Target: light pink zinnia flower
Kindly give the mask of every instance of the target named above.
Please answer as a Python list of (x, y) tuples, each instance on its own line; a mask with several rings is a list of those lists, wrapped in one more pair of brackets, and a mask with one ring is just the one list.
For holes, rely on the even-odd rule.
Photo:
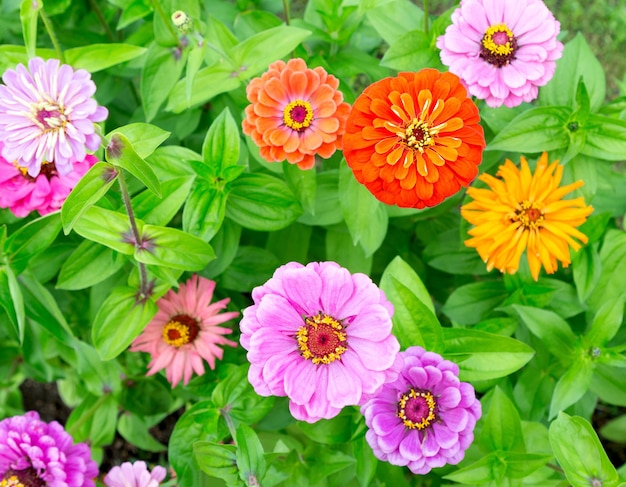
[(178, 293), (171, 290), (163, 297), (157, 301), (158, 311), (156, 315), (132, 344), (130, 350), (150, 353), (152, 357), (147, 376), (165, 368), (167, 378), (174, 388), (183, 378), (185, 386), (189, 381), (194, 371), (201, 376), (204, 372), (203, 358), (207, 361), (211, 369), (215, 369), (215, 361), (222, 358), (223, 352), (219, 345), (237, 346), (236, 342), (226, 339), (223, 335), (230, 334), (232, 330), (218, 325), (238, 316), (238, 312), (219, 313), (231, 300), (227, 298), (211, 304), (215, 282), (194, 274), (186, 283), (180, 285)]
[(5, 72), (2, 77), (4, 85), (0, 85), (0, 139), (4, 144), (2, 154), (8, 161), (17, 161), (20, 166), (26, 167), (31, 178), (37, 176), (43, 163), (54, 163), (59, 175), (68, 175), (73, 169), (72, 163), (85, 160), (86, 150), (95, 151), (100, 146), (101, 138), (95, 132), (94, 123), (104, 121), (108, 114), (107, 109), (98, 105), (92, 97), (96, 89), (89, 72), (81, 69), (76, 71), (70, 66), (53, 59), (46, 61), (40, 58), (32, 58), (28, 64), (28, 69), (22, 64)]
[(489, 106), (496, 107), (503, 104), (510, 107), (534, 100), (538, 94), (538, 87), (547, 84), (552, 77), (556, 67), (555, 61), (561, 57), (564, 45), (556, 39), (561, 25), (541, 0), (461, 0), (460, 6), (452, 15), (452, 23), (437, 41), (437, 47), (441, 49), (441, 61), (467, 85), (470, 94), (485, 100)]
[(399, 343), (391, 333), (393, 308), (381, 290), (364, 274), (353, 274), (333, 262), (311, 263), (306, 266), (292, 262), (277, 269), (270, 281), (252, 291), (253, 305), (244, 310), (241, 322), (241, 344), (248, 352), (247, 357), (251, 364), (248, 377), (256, 392), (261, 395), (289, 396), (291, 414), (297, 419), (311, 422), (336, 416), (344, 406), (359, 405), (397, 375), (392, 369), (399, 349)]
[(151, 473), (147, 468), (146, 463), (142, 461), (138, 461), (133, 463), (127, 462), (123, 463), (119, 466), (113, 467), (104, 479), (104, 482), (107, 487), (158, 487), (160, 483), (165, 477), (167, 472), (165, 468), (161, 466), (155, 466)]
[[(38, 211), (41, 216), (60, 209), (70, 192), (86, 172), (98, 161), (94, 156), (89, 155), (82, 161), (73, 163), (71, 172), (65, 176), (58, 174), (54, 163), (46, 163), (42, 165), (40, 173), (35, 177), (28, 176), (26, 169), (8, 161), (0, 155), (0, 208), (9, 208), (18, 217), (24, 217), (33, 211)], [(3, 146), (0, 142), (0, 153)]]

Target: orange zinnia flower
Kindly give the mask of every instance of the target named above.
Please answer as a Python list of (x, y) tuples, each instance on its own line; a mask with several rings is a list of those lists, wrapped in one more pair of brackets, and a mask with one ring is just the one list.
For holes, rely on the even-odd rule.
[(518, 269), (521, 256), (527, 249), (527, 257), (532, 276), (537, 281), (542, 264), (548, 274), (553, 274), (557, 269), (557, 259), (566, 268), (571, 262), (568, 245), (577, 251), (589, 239), (575, 228), (584, 223), (593, 210), (592, 206), (586, 206), (583, 197), (566, 200), (562, 197), (583, 185), (581, 180), (559, 188), (564, 168), (555, 161), (548, 166), (548, 155), (544, 152), (538, 162), (533, 175), (525, 158), (521, 156), (521, 171), (508, 159), (499, 169), (497, 174), (502, 180), (485, 173), (479, 177), (490, 189), (469, 188), (467, 194), (475, 200), (461, 207), (461, 214), (467, 221), (476, 226), (468, 232), (473, 237), (465, 242), (466, 246), (476, 248), (482, 259), (486, 262), (488, 270), (495, 268), (513, 275)]
[(476, 177), (485, 145), (483, 128), (479, 125), (479, 115), (477, 107), (468, 97), (465, 89), (456, 75), (425, 68), (418, 73), (400, 73), (398, 77), (383, 79), (369, 86), (356, 100), (348, 118), (344, 143), (344, 155), (357, 180), (363, 184), (382, 202), (399, 206), (420, 208), (434, 206), (469, 184)]
[(250, 136), (260, 149), (260, 155), (269, 162), (278, 162), (286, 160), (302, 169), (313, 168), (316, 154), (326, 158), (342, 147), (342, 139), (349, 110), (349, 105), (343, 101), (343, 94), (337, 90), (339, 83), (338, 79), (327, 73), (321, 66), (309, 70), (302, 59), (291, 59), (286, 63), (281, 60), (272, 63), (267, 71), (259, 78), (254, 78), (247, 87), (247, 96), (251, 104), (245, 109), (246, 117), (242, 124), (244, 133)]

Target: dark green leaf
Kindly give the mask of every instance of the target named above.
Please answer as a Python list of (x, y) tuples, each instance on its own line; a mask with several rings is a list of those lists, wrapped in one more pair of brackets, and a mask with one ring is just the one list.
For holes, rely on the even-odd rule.
[(365, 252), (361, 246), (354, 246), (350, 235), (345, 225), (338, 225), (327, 230), (326, 235), (326, 258), (336, 262), (349, 270), (353, 273), (360, 272), (366, 274), (370, 273), (372, 266), (373, 256), (365, 256)]
[(283, 164), (283, 171), (285, 180), (300, 202), (304, 211), (315, 216), (316, 197), (317, 191), (317, 175), (315, 169), (303, 170), (299, 168), (295, 164), (291, 164), (286, 161)]
[(126, 412), (119, 416), (117, 427), (119, 433), (125, 440), (139, 448), (151, 452), (162, 452), (167, 450), (167, 447), (159, 442), (149, 433), (148, 428), (142, 417)]
[[(120, 404), (125, 410), (143, 417), (151, 416), (162, 413), (167, 413), (172, 406), (173, 400), (169, 384), (166, 386), (160, 380), (144, 379), (136, 379), (125, 384), (122, 390), (119, 398)], [(149, 401), (144, 400), (149, 397)]]
[(422, 10), (413, 3), (408, 0), (400, 0), (392, 2), (382, 2), (373, 8), (367, 9), (366, 14), (368, 20), (377, 32), (387, 44), (392, 45), (406, 32), (412, 31), (416, 26), (420, 26), (424, 23)]
[(626, 407), (626, 375), (623, 368), (614, 367), (602, 364), (598, 364), (595, 369), (590, 388), (600, 399), (606, 403)]
[(238, 250), (242, 228), (230, 219), (225, 219), (220, 231), (215, 235), (211, 242), (217, 258), (208, 264), (202, 272), (203, 276), (213, 279), (219, 275), (230, 266)]
[(595, 246), (589, 245), (579, 250), (574, 256), (572, 260), (573, 273), (574, 281), (579, 299), (584, 302), (595, 288), (599, 279), (602, 270), (600, 258)]
[(343, 221), (343, 216), (341, 208), (338, 190), (338, 181), (339, 171), (333, 170), (321, 173), (317, 175), (316, 190), (314, 208), (314, 212), (308, 211), (298, 219), (299, 222), (313, 226), (324, 226), (337, 224)]
[(157, 114), (160, 107), (170, 94), (173, 88), (179, 80), (185, 65), (186, 59), (182, 52), (172, 47), (165, 47), (160, 45), (155, 42), (149, 47), (143, 69), (141, 79), (141, 91), (142, 99), (146, 120), (151, 121)]
[(249, 246), (242, 246), (237, 249), (237, 254), (231, 263), (224, 271), (220, 282), (221, 286), (233, 290), (243, 292), (249, 292), (256, 286), (262, 285), (271, 277), (275, 270), (280, 264), (280, 262), (275, 255), (265, 249)]

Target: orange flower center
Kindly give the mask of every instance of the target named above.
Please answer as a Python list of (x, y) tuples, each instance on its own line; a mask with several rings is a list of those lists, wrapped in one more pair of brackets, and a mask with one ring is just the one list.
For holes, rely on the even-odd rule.
[(347, 336), (340, 321), (332, 317), (320, 312), (317, 315), (305, 318), (305, 326), (300, 327), (296, 335), (297, 340), (300, 351), (303, 358), (310, 360), (315, 364), (329, 364), (338, 359), (347, 350), (346, 345)]
[(0, 482), (0, 487), (43, 487), (47, 484), (38, 476), (36, 471), (31, 467), (21, 470), (17, 470), (9, 469)]
[(481, 42), (480, 57), (489, 63), (499, 68), (509, 64), (513, 58), (518, 46), (517, 41), (511, 30), (504, 24), (497, 24), (489, 27), (486, 31)]
[(192, 343), (196, 338), (200, 330), (197, 320), (187, 315), (181, 314), (172, 317), (168, 323), (163, 327), (162, 334), (163, 340), (169, 345), (178, 348), (188, 343)]
[(525, 200), (520, 203), (520, 208), (516, 209), (514, 215), (511, 219), (514, 222), (519, 221), (525, 229), (536, 229), (540, 227), (544, 220), (544, 215), (536, 204), (527, 200)]
[(283, 114), (283, 120), (285, 125), (293, 130), (299, 131), (299, 132), (304, 130), (310, 126), (313, 120), (313, 111), (309, 102), (300, 100), (296, 100), (289, 103), (285, 108)]
[(429, 391), (420, 391), (412, 388), (402, 395), (398, 403), (398, 410), (397, 415), (403, 422), (406, 427), (410, 429), (415, 429), (422, 430), (428, 427), (436, 418), (436, 402), (434, 397)]

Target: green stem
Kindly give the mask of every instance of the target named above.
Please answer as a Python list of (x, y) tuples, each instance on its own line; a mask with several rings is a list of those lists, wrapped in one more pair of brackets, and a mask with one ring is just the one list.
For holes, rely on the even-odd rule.
[(428, 38), (429, 32), (429, 9), (428, 0), (423, 0), (424, 23), (424, 32)]
[(42, 20), (56, 52), (59, 60), (63, 63), (65, 63), (64, 55), (56, 35), (52, 24), (49, 18), (42, 8), (39, 10), (40, 16)]
[(168, 18), (164, 11), (160, 2), (160, 0), (152, 0), (152, 3), (156, 12), (162, 20), (171, 34), (177, 45), (179, 45), (179, 37), (170, 18)]
[(289, 0), (282, 0), (283, 6), (283, 8), (285, 19), (286, 26), (290, 24), (290, 19)]
[(236, 445), (236, 430), (234, 426), (232, 419), (229, 413), (230, 407), (231, 406), (227, 405), (223, 408), (219, 409), (220, 414), (222, 415), (226, 423), (232, 438), (233, 441)]
[(101, 10), (98, 5), (96, 0), (89, 0), (89, 2), (100, 23), (104, 29), (108, 39), (112, 42), (116, 42), (115, 36), (112, 30), (106, 20)]
[[(131, 202), (130, 196), (124, 174), (123, 169), (119, 169), (118, 175), (118, 179), (124, 203), (129, 220), (135, 243), (135, 248), (139, 249), (142, 248), (143, 241), (140, 233), (138, 229)], [(140, 294), (139, 299), (142, 300), (146, 298), (150, 295), (150, 291), (145, 264), (139, 261), (138, 263), (140, 274)]]
[(560, 467), (557, 465), (551, 463), (547, 463), (546, 466), (546, 467), (550, 468), (555, 471), (561, 474), (564, 474), (564, 470)]

